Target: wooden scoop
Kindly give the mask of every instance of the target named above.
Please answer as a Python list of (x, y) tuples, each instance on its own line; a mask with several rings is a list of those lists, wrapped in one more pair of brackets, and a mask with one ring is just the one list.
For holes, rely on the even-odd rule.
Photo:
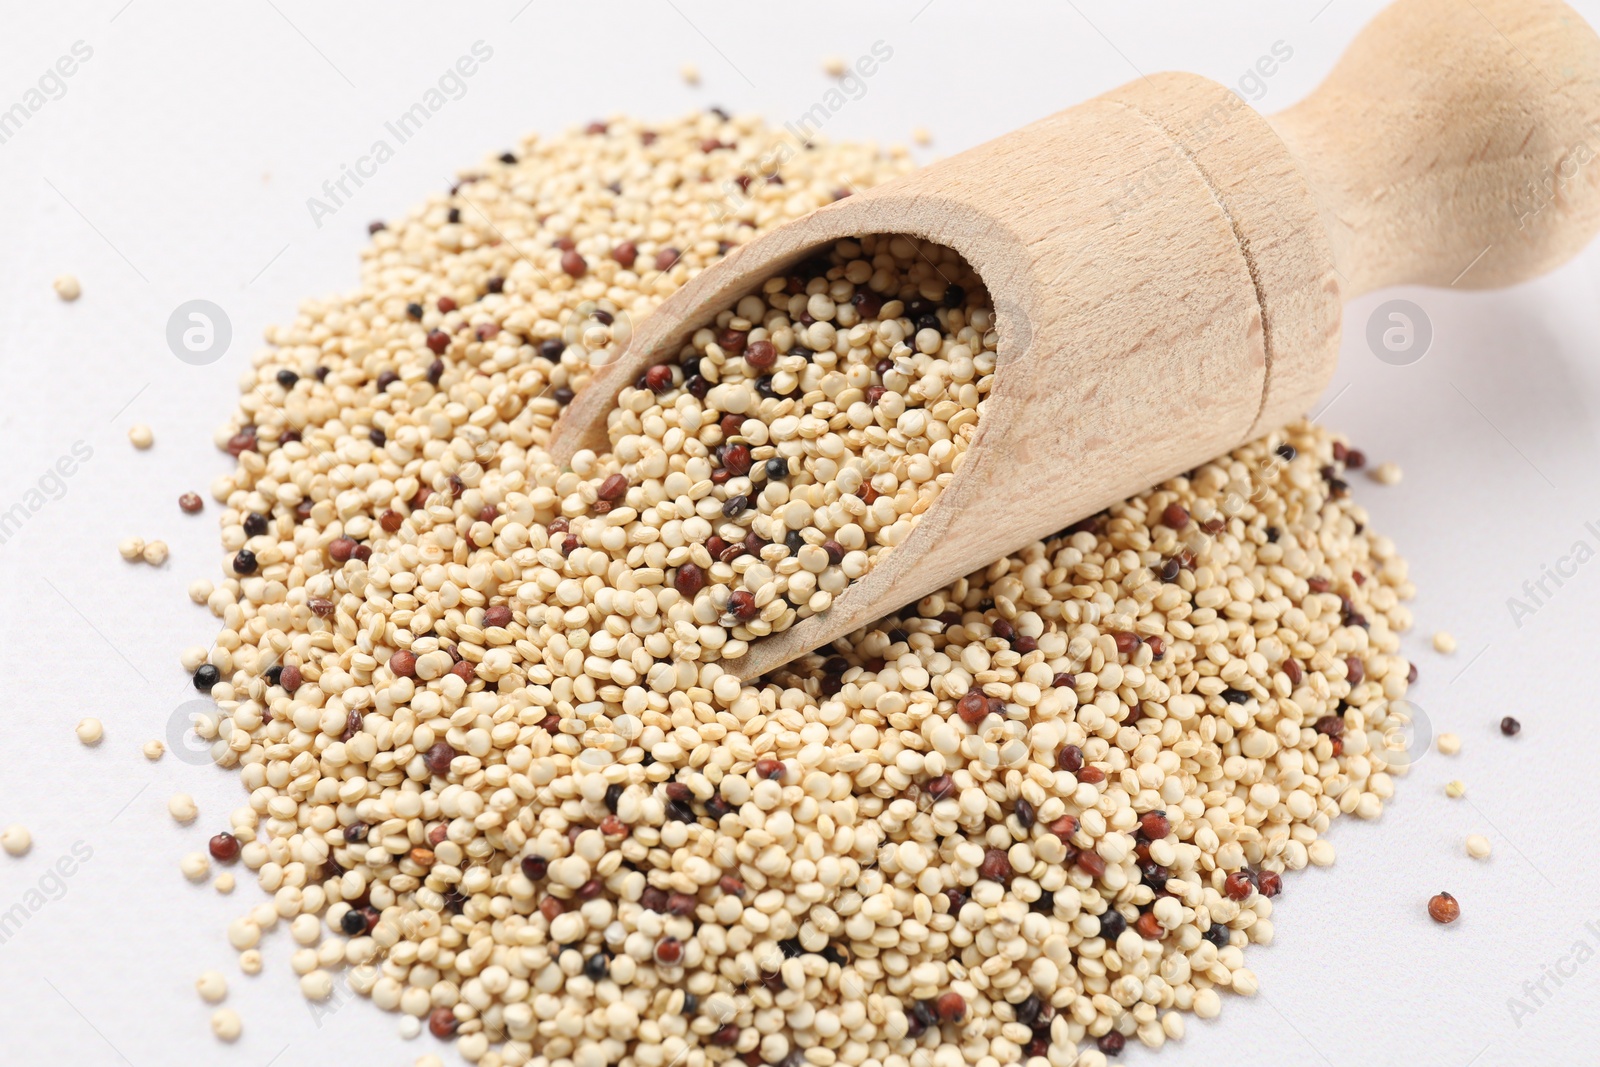
[(1337, 362), (1342, 300), (1397, 283), (1491, 289), (1530, 279), (1573, 256), (1600, 227), (1600, 38), (1560, 0), (1398, 0), (1365, 28), (1325, 82), (1309, 98), (1267, 120), (1222, 85), (1182, 72), (1146, 77), (895, 181), (832, 204), (747, 244), (692, 280), (638, 327), (629, 348), (576, 398), (556, 427), (552, 451), (563, 461), (580, 447), (606, 448), (606, 417), (621, 389), (653, 364), (675, 360), (694, 329), (823, 245), (866, 233), (906, 233), (955, 248), (982, 278), (993, 299), (1000, 341), (993, 385), (964, 465), (907, 539), (837, 597), (829, 610), (758, 641), (729, 666), (747, 680), (817, 648), (1085, 516), (1217, 456), (1302, 414), (1322, 391)]

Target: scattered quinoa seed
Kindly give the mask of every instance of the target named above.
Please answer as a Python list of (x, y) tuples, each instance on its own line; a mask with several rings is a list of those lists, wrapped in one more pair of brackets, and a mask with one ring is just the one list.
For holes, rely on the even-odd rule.
[(211, 1017), (211, 1028), (216, 1037), (225, 1042), (231, 1042), (237, 1040), (242, 1032), (242, 1023), (237, 1013), (230, 1009), (224, 1008), (216, 1010)]
[(1461, 738), (1456, 733), (1446, 732), (1439, 735), (1436, 742), (1437, 749), (1442, 755), (1456, 755), (1461, 749)]
[(142, 560), (145, 549), (145, 543), (142, 538), (131, 537), (123, 540), (119, 543), (118, 550), (123, 559), (132, 562)]
[(143, 550), (142, 557), (144, 562), (153, 566), (159, 566), (165, 563), (169, 554), (168, 547), (164, 541), (156, 540), (146, 544)]
[(1436, 923), (1447, 924), (1454, 922), (1460, 915), (1459, 903), (1451, 894), (1441, 891), (1428, 900), (1428, 914)]
[(166, 749), (164, 742), (158, 739), (153, 739), (145, 743), (142, 747), (142, 753), (147, 760), (154, 761), (160, 760), (165, 753)]
[(150, 448), (154, 443), (153, 433), (149, 426), (144, 424), (134, 424), (128, 431), (128, 437), (130, 441), (137, 449), (144, 450)]
[(1521, 729), (1520, 721), (1511, 716), (1505, 716), (1500, 722), (1499, 727), (1500, 731), (1503, 735), (1508, 737), (1517, 735)]
[(1450, 655), (1456, 651), (1457, 643), (1454, 637), (1446, 631), (1438, 631), (1433, 634), (1432, 641), (1433, 648), (1441, 654)]
[(57, 296), (62, 300), (68, 302), (74, 301), (81, 296), (81, 285), (78, 279), (72, 274), (60, 274), (53, 281), (53, 288)]
[(198, 814), (197, 805), (191, 796), (180, 792), (169, 799), (168, 806), (169, 813), (174, 820), (182, 824), (187, 824), (195, 820)]
[(205, 1002), (213, 1004), (219, 1003), (227, 996), (227, 986), (225, 978), (218, 970), (208, 970), (201, 973), (195, 984), (197, 992)]
[(701, 78), (701, 74), (697, 64), (690, 62), (684, 62), (680, 68), (680, 76), (685, 83), (692, 86), (700, 84)]
[(1477, 859), (1483, 859), (1489, 857), (1491, 850), (1491, 844), (1486, 836), (1475, 834), (1466, 838), (1465, 845), (1468, 855)]
[(1453, 780), (1446, 784), (1445, 789), (1446, 795), (1453, 799), (1458, 799), (1464, 796), (1466, 791), (1464, 783), (1459, 780)]
[(1392, 461), (1385, 461), (1370, 470), (1369, 475), (1373, 480), (1381, 484), (1390, 486), (1400, 483), (1404, 474), (1400, 466)]
[(76, 735), (79, 741), (86, 745), (97, 745), (103, 737), (103, 727), (101, 721), (96, 718), (88, 717), (79, 721), (76, 728)]
[(0, 831), (0, 845), (10, 856), (19, 857), (27, 853), (31, 847), (32, 841), (31, 835), (27, 829), (20, 824), (10, 824)]

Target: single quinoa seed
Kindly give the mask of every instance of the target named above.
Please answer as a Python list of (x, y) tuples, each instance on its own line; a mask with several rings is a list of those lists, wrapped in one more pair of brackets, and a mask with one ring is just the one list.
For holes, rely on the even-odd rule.
[(223, 863), (230, 863), (238, 857), (240, 850), (240, 844), (237, 838), (231, 833), (223, 832), (212, 837), (207, 845), (212, 858)]
[(1515, 736), (1520, 732), (1521, 728), (1520, 721), (1510, 715), (1502, 718), (1499, 724), (1500, 731), (1503, 735), (1508, 737)]
[(203, 663), (193, 671), (192, 684), (196, 690), (203, 693), (209, 693), (214, 686), (221, 680), (221, 673), (215, 665), (208, 663)]
[(1441, 891), (1428, 900), (1428, 915), (1436, 922), (1442, 924), (1448, 924), (1457, 920), (1460, 915), (1460, 907), (1458, 901), (1450, 893)]

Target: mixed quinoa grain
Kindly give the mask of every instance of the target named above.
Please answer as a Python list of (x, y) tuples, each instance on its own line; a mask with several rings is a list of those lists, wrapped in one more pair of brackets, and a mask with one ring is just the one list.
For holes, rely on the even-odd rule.
[(959, 468), (991, 383), (998, 337), (979, 281), (952, 250), (898, 236), (845, 241), (787, 275), (776, 277), (696, 332), (676, 363), (657, 364), (622, 394), (608, 421), (610, 461), (586, 452), (573, 456), (572, 467), (584, 479), (563, 495), (558, 512), (564, 566), (545, 568), (535, 582), (562, 583), (596, 571), (597, 563), (570, 558), (585, 548), (631, 569), (643, 587), (670, 586), (677, 597), (656, 598), (671, 646), (651, 656), (679, 662), (738, 658), (753, 641), (831, 607), (832, 599), (904, 539)]
[[(480, 1064), (913, 1064), (941, 1046), (940, 1061), (1102, 1064), (1132, 1041), (1156, 1047), (1221, 1009), (1220, 991), (1255, 992), (1244, 947), (1269, 942), (1286, 872), (1334, 861), (1324, 831), (1341, 814), (1375, 818), (1392, 792), (1389, 740), (1403, 723), (1410, 667), (1397, 653), (1411, 591), (1404, 562), (1348, 495), (1346, 445), (1304, 422), (1247, 445), (996, 563), (755, 685), (743, 685), (715, 655), (817, 605), (812, 598), (898, 542), (955, 464), (977, 415), (994, 348), (979, 287), (952, 256), (896, 237), (849, 242), (725, 312), (676, 362), (623, 395), (609, 451), (558, 468), (543, 449), (562, 402), (625, 343), (629, 324), (735, 243), (906, 165), (855, 146), (789, 146), (757, 123), (709, 114), (654, 127), (619, 119), (508, 153), (404, 221), (376, 228), (358, 293), (307, 307), (247, 372), (240, 412), (217, 439), (239, 462), (214, 488), (222, 505), (223, 577), (203, 597), (224, 627), (192, 679), (218, 706), (198, 728), (250, 793), (210, 845), (217, 862), (239, 862), (271, 896), (228, 926), (243, 971), (258, 972), (263, 934), (286, 924), (305, 995), (329, 996), (333, 974)], [(727, 610), (741, 591), (757, 602), (754, 617)], [(238, 1020), (219, 1013), (218, 1036), (238, 1036)]]

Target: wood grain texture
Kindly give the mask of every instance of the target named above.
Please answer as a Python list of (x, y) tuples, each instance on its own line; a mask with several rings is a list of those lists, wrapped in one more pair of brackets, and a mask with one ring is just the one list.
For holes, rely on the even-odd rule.
[[(605, 419), (621, 389), (654, 363), (675, 359), (692, 331), (764, 281), (835, 240), (867, 233), (903, 233), (951, 246), (970, 262), (992, 295), (1000, 338), (995, 381), (962, 468), (906, 540), (836, 598), (830, 610), (756, 642), (731, 667), (747, 680), (840, 637), (1033, 541), (1270, 430), (1303, 412), (1328, 381), (1337, 359), (1341, 298), (1398, 281), (1448, 284), (1475, 255), (1474, 284), (1507, 285), (1550, 268), (1575, 252), (1600, 227), (1599, 160), (1576, 168), (1533, 213), (1512, 211), (1520, 186), (1561, 168), (1600, 125), (1600, 43), (1576, 15), (1554, 0), (1401, 0), (1369, 26), (1316, 94), (1268, 123), (1229, 90), (1195, 75), (1164, 74), (1142, 79), (884, 186), (847, 198), (753, 241), (692, 280), (640, 326), (628, 350), (579, 395), (558, 424), (552, 450), (563, 460), (579, 447), (605, 448)], [(1476, 108), (1452, 126), (1451, 107)]]
[(1400, 283), (1494, 289), (1529, 279), (1566, 261), (1587, 243), (1600, 223), (1600, 40), (1582, 17), (1558, 0), (1403, 0), (1382, 11), (1356, 38), (1324, 83), (1309, 97), (1270, 120), (1310, 183), (1321, 207), (1346, 298)]

